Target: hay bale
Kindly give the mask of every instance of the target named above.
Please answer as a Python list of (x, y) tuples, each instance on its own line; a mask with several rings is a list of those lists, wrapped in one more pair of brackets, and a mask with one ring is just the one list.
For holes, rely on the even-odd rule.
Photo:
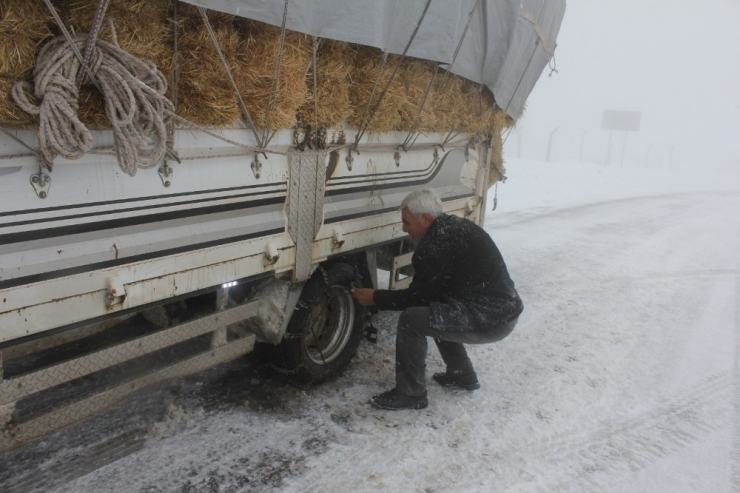
[[(165, 74), (171, 71), (173, 52), (172, 44), (173, 30), (168, 20), (172, 0), (112, 0), (107, 8), (98, 38), (108, 42), (114, 42), (113, 33), (119, 46), (125, 51), (141, 59), (155, 63)], [(73, 0), (64, 2), (57, 2), (56, 8), (70, 33), (86, 33), (91, 30), (98, 4), (85, 0)], [(104, 99), (93, 85), (81, 87), (78, 114), (82, 123), (91, 128), (110, 128), (110, 123), (105, 113)], [(109, 27), (112, 23), (113, 31)], [(56, 30), (60, 32), (59, 28), (55, 26)]]
[(82, 86), (80, 89), (78, 102), (79, 106), (78, 113), (81, 122), (91, 129), (107, 129), (112, 127), (105, 112), (104, 99), (103, 95), (99, 92), (95, 86)]
[[(127, 52), (141, 59), (151, 61), (160, 67), (172, 59), (172, 29), (167, 21), (173, 0), (111, 0), (105, 14), (105, 20), (112, 21), (119, 46)], [(87, 0), (72, 0), (60, 3), (58, 7), (60, 14), (66, 25), (73, 32), (87, 32), (91, 30), (98, 3)], [(103, 28), (99, 35), (101, 39), (111, 42), (112, 38), (110, 30), (106, 28), (107, 23), (104, 19)]]
[[(363, 124), (363, 119), (369, 118), (370, 114), (366, 112), (369, 98), (373, 95), (373, 107), (378, 100), (391, 77), (399, 57), (395, 55), (389, 55), (385, 65), (382, 64), (383, 54), (380, 50), (366, 47), (359, 47), (355, 57), (354, 73), (350, 90), (350, 102), (353, 110), (348, 121), (357, 127)], [(385, 132), (398, 129), (400, 125), (401, 117), (399, 110), (403, 102), (403, 86), (396, 77), (388, 89), (380, 105), (366, 127), (370, 131)], [(378, 80), (374, 96), (373, 89), (376, 83), (376, 79)]]
[(494, 183), (502, 180), (505, 173), (505, 169), (503, 157), (503, 146), (502, 137), (500, 132), (494, 132), (490, 135), (492, 136), (491, 144), (490, 167), (488, 181), (489, 188)]
[(0, 0), (0, 118), (4, 126), (16, 128), (27, 127), (38, 120), (21, 110), (15, 103), (10, 94), (12, 87), (20, 80), (31, 80), (36, 56), (41, 45), (53, 34), (50, 27), (51, 16), (41, 0), (28, 0), (21, 2), (14, 0)]
[(431, 131), (437, 128), (437, 121), (438, 115), (430, 109), (435, 95), (434, 84), (430, 89), (429, 85), (433, 76), (435, 83), (438, 83), (442, 75), (441, 71), (434, 75), (436, 63), (417, 59), (406, 59), (403, 63), (397, 76), (403, 88), (399, 113), (400, 117), (399, 128), (403, 130)]
[[(178, 86), (178, 96), (177, 113), (184, 118), (206, 127), (226, 127), (235, 125), (241, 115), (241, 111), (236, 95), (232, 89), (227, 74), (202, 20), (199, 12), (195, 7), (180, 4), (178, 8), (179, 25), (178, 30), (178, 57), (181, 74)], [(234, 25), (234, 16), (209, 11), (209, 20), (225, 58), (232, 68), (236, 65), (236, 55), (239, 42), (239, 34)]]
[(489, 188), (494, 182), (502, 180), (505, 173), (505, 165), (503, 157), (503, 145), (502, 132), (506, 129), (512, 127), (515, 122), (502, 110), (495, 104), (490, 121), (491, 149), (490, 164), (491, 168), (489, 174)]
[(270, 100), (280, 39), (281, 29), (267, 24), (249, 20), (237, 20), (240, 37), (236, 53), (236, 65), (232, 68), (238, 89), (257, 128), (283, 129), (294, 127), (298, 110), (308, 99), (309, 95), (305, 80), (306, 71), (311, 63), (312, 41), (310, 37), (294, 32), (287, 32), (284, 40), (281, 57), (279, 79), (270, 111), (267, 112)]
[(44, 4), (41, 0), (0, 0), (0, 76), (20, 78), (30, 77), (34, 64), (36, 55), (42, 43), (53, 34), (50, 28), (51, 17)]
[[(280, 36), (280, 28), (209, 10), (209, 20), (252, 119), (258, 128), (280, 129), (293, 127), (298, 119), (312, 126), (316, 118), (321, 127), (336, 127), (345, 121), (360, 126), (376, 81), (375, 102), (383, 91), (400, 57), (391, 54), (379, 76), (383, 53), (377, 49), (323, 39), (317, 55), (317, 85), (318, 115), (314, 115), (313, 72), (311, 65), (312, 37), (292, 32), (286, 33), (278, 85), (272, 110), (267, 114)], [(178, 114), (202, 126), (227, 127), (236, 125), (242, 115), (242, 109), (197, 8), (178, 3), (178, 23), (175, 27), (171, 16), (176, 0), (112, 0), (105, 15), (113, 21), (119, 45), (134, 56), (154, 62), (167, 76), (174, 72), (173, 31), (177, 27), (179, 53)], [(419, 110), (436, 66), (435, 62), (407, 58), (401, 62), (397, 75), (367, 127), (369, 131), (411, 130), (444, 132), (454, 130), (475, 133), (497, 133), (514, 123), (495, 104), (488, 90), (455, 75), (449, 75), (443, 87), (439, 87), (445, 71), (438, 72), (420, 115)], [(29, 81), (39, 46), (57, 30), (42, 0), (0, 0), (0, 78), (0, 118), (23, 126), (34, 120), (19, 109), (8, 95), (12, 84), (21, 77)], [(98, 4), (84, 0), (54, 1), (68, 29), (74, 32), (86, 32), (90, 29)], [(102, 97), (93, 86), (81, 88), (79, 113), (82, 121), (93, 128), (108, 128)], [(111, 34), (105, 23), (100, 37), (111, 42)]]
[[(317, 80), (318, 126), (327, 128), (339, 126), (352, 115), (353, 110), (350, 99), (350, 88), (352, 84), (352, 75), (354, 68), (354, 60), (357, 50), (355, 46), (347, 43), (328, 40), (323, 40), (317, 54)], [(313, 83), (313, 68), (306, 73), (305, 83), (308, 89), (308, 101), (298, 109), (298, 120), (313, 126), (316, 121), (314, 114)]]
[(435, 83), (435, 87), (430, 109), (434, 118), (431, 130), (439, 132), (443, 132), (461, 129), (464, 112), (461, 108), (461, 100), (460, 95), (462, 91), (463, 79), (451, 74), (445, 80), (445, 74), (442, 70), (438, 75), (439, 82)]
[(486, 133), (492, 130), (492, 119), (495, 107), (492, 100), (489, 100), (484, 93), (482, 85), (463, 80), (461, 86), (461, 92), (455, 94), (459, 100), (455, 117), (457, 123), (456, 128), (470, 133)]
[(19, 128), (28, 127), (38, 123), (38, 118), (23, 111), (14, 101), (11, 95), (12, 87), (21, 79), (0, 78), (0, 124), (6, 127), (15, 128)]

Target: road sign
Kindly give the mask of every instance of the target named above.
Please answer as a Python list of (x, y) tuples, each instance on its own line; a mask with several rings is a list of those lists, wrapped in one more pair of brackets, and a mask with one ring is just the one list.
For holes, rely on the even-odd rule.
[(602, 129), (607, 130), (635, 131), (639, 131), (641, 118), (641, 112), (631, 111), (623, 111), (603, 110)]

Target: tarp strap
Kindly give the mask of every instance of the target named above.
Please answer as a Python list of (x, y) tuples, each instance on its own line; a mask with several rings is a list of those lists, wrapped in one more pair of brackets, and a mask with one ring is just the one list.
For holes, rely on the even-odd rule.
[[(179, 29), (177, 0), (173, 4), (173, 67), (170, 78), (171, 98), (173, 113), (177, 113), (179, 96), (178, 91), (180, 76), (179, 51), (179, 43), (178, 29)], [(168, 128), (167, 147), (174, 150), (175, 146), (175, 119), (170, 117)], [(179, 158), (176, 160), (179, 162)]]
[[(403, 148), (406, 151), (410, 150), (417, 138), (411, 138), (416, 132), (425, 103), (432, 86), (435, 78), (440, 67), (437, 64), (426, 92), (422, 100), (419, 110), (412, 126), (411, 130), (404, 141)], [(451, 61), (447, 67), (445, 76), (440, 85), (440, 89), (443, 88), (455, 62), (464, 41), (466, 35), (472, 22), (473, 16), (481, 0), (476, 0), (469, 14), (467, 23), (459, 40)], [(436, 104), (439, 93), (437, 93), (433, 100), (432, 105)]]
[(200, 13), (210, 38), (223, 65), (233, 89), (237, 96), (243, 112), (251, 128), (257, 142), (259, 148), (265, 147), (256, 130), (254, 123), (240, 93), (234, 79), (229, 65), (222, 51), (208, 18), (207, 10), (202, 7), (197, 7)]
[(275, 103), (277, 90), (279, 86), (279, 81), (282, 58), (282, 54), (286, 32), (287, 17), (289, 0), (285, 0), (278, 51), (276, 57), (276, 61), (269, 101), (263, 117), (263, 145), (260, 147), (265, 147), (272, 139), (277, 131), (275, 131), (269, 134), (269, 129), (267, 125), (267, 118), (271, 111)]
[(543, 49), (552, 56), (554, 55), (555, 47), (549, 41), (545, 36), (541, 28), (538, 23), (538, 19), (534, 15), (524, 9), (520, 9), (519, 16), (533, 24), (533, 28), (535, 32), (538, 36), (541, 41)]
[(27, 144), (22, 140), (15, 135), (9, 130), (0, 125), (0, 130), (7, 135), (27, 149), (32, 153), (38, 157), (38, 158), (43, 159), (41, 153)]
[(353, 148), (356, 151), (358, 144), (366, 129), (375, 114), (394, 79), (413, 41), (414, 40), (430, 6), (431, 0), (427, 0), (426, 4), (419, 20), (416, 24), (415, 28), (409, 40), (392, 73), (376, 103), (374, 105), (369, 117), (361, 123), (360, 127), (356, 136)]
[[(93, 49), (97, 41), (104, 16), (110, 0), (100, 0), (96, 12), (86, 44), (82, 63), (82, 67), (86, 67), (89, 65), (91, 57), (92, 57)], [(78, 89), (81, 87), (84, 80), (85, 72), (84, 70), (80, 70), (77, 75), (75, 82)]]
[(412, 130), (410, 130), (405, 139), (402, 147), (405, 152), (408, 152), (416, 141), (419, 135), (417, 132), (418, 127), (424, 107), (425, 103), (433, 85), (440, 66), (436, 64), (431, 78), (429, 83), (412, 126)]
[(55, 20), (74, 53), (77, 57), (90, 79), (102, 95), (103, 91), (99, 84), (95, 75), (85, 61), (84, 57), (77, 48), (76, 44), (50, 0), (44, 0), (47, 8)]
[(318, 149), (318, 141), (319, 137), (318, 126), (318, 101), (317, 78), (317, 53), (320, 43), (320, 38), (315, 36), (311, 39), (313, 40), (312, 53), (313, 77), (313, 88), (314, 110), (314, 137), (315, 135), (314, 149)]
[(387, 51), (384, 51), (380, 66), (369, 97), (362, 116), (360, 123), (364, 122), (366, 118), (370, 111), (380, 79), (385, 67), (389, 54)]
[[(444, 87), (454, 65), (457, 57), (462, 46), (466, 35), (472, 22), (473, 16), (480, 0), (476, 0), (476, 2), (471, 10), (469, 14), (468, 21), (464, 29), (455, 51), (452, 59), (449, 65), (446, 70), (445, 76), (440, 84), (439, 88), (440, 92)], [(439, 96), (439, 91), (433, 100), (433, 104), (435, 104), (437, 99)]]

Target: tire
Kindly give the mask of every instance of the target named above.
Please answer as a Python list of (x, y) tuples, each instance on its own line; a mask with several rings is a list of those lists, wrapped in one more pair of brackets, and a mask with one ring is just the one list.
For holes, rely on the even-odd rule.
[(346, 263), (335, 263), (328, 266), (317, 268), (304, 287), (300, 299), (288, 325), (285, 337), (279, 347), (276, 365), (295, 381), (302, 384), (318, 384), (340, 373), (350, 362), (357, 350), (363, 331), (367, 310), (352, 298), (349, 291), (352, 285), (359, 285), (358, 273), (354, 266)]

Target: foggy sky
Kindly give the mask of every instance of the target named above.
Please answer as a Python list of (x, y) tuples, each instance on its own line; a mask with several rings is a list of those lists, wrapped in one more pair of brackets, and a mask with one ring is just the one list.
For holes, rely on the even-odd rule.
[[(601, 130), (603, 110), (641, 111), (641, 130), (627, 134), (624, 162), (627, 166), (669, 167), (672, 158), (674, 168), (719, 169), (740, 169), (740, 0), (568, 0), (555, 54), (556, 73), (549, 77), (550, 69), (546, 68), (529, 98), (525, 114), (506, 142), (505, 156), (544, 160), (547, 155), (548, 141), (553, 130), (550, 154), (553, 161), (578, 159), (606, 163), (610, 131)], [(625, 133), (615, 131), (612, 135), (611, 165), (620, 165)]]

